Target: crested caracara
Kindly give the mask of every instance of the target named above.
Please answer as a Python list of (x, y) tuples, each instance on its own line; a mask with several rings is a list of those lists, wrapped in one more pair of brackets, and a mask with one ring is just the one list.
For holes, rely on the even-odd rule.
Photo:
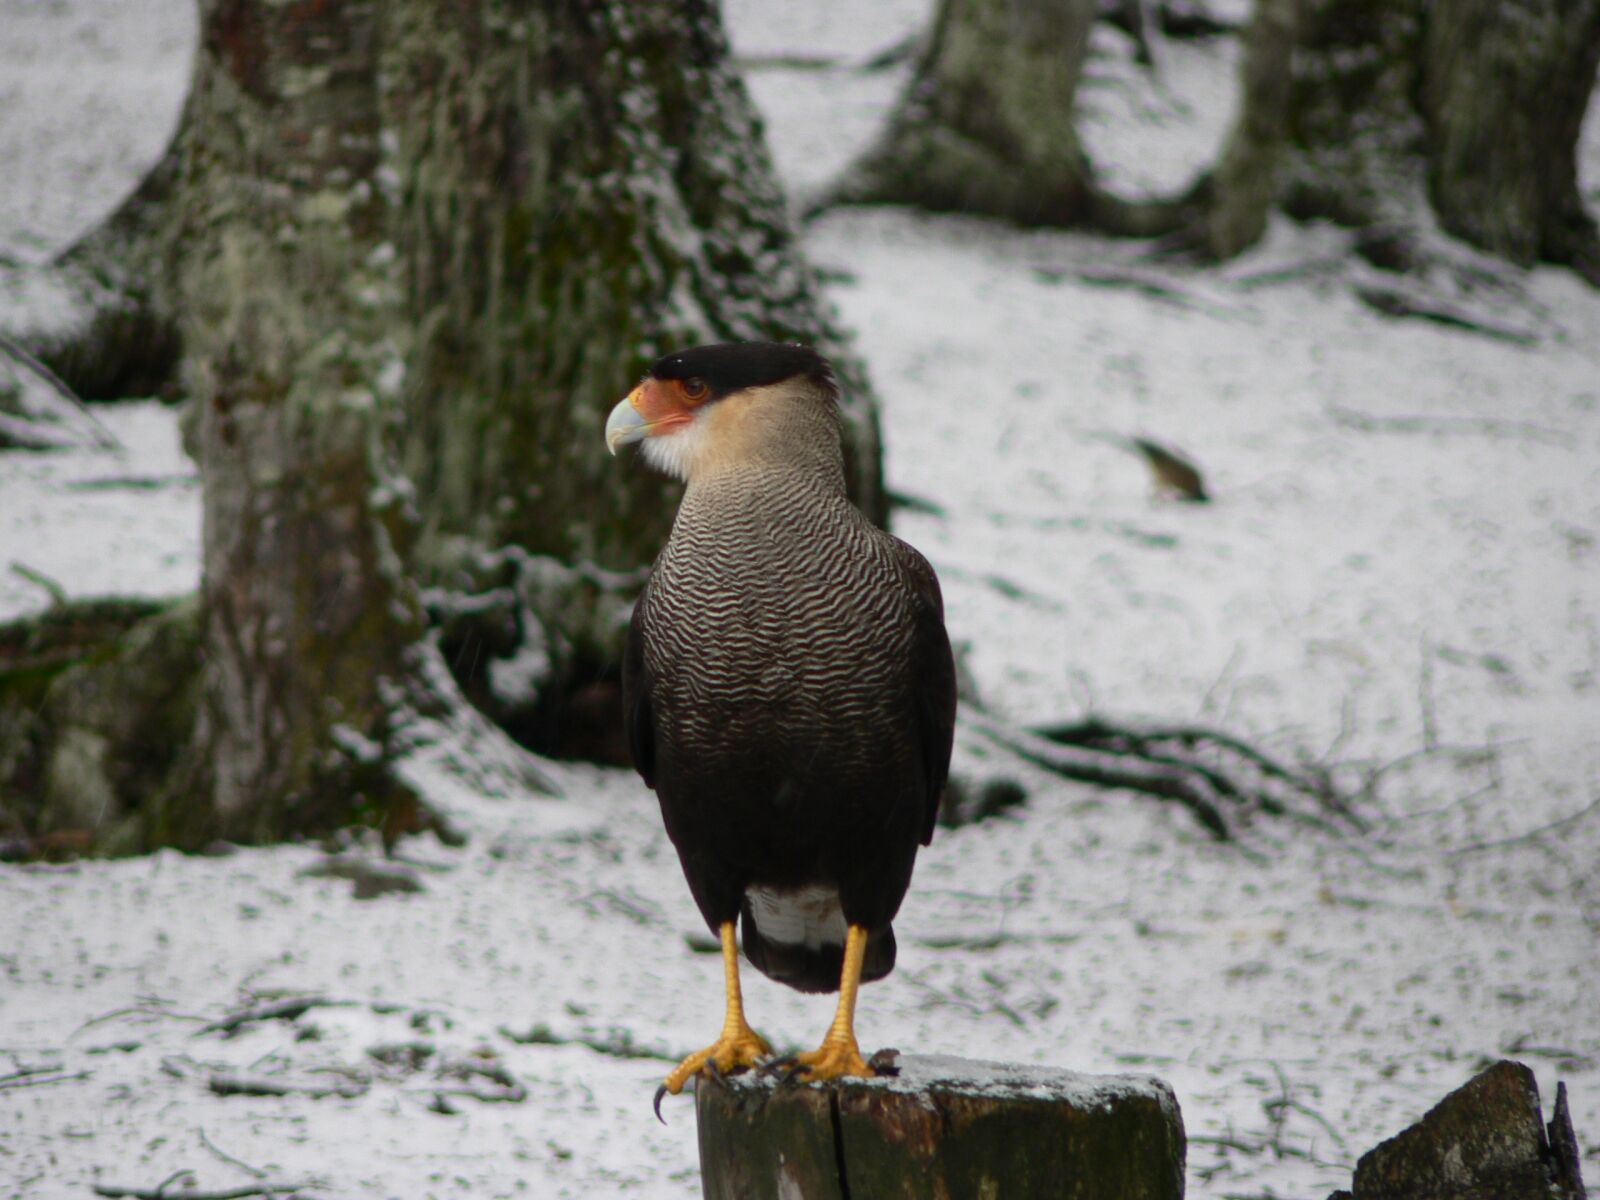
[(909, 883), (918, 846), (929, 843), (949, 763), (956, 702), (955, 675), (936, 576), (919, 552), (871, 524), (847, 499), (836, 383), (827, 360), (800, 344), (738, 343), (705, 346), (663, 357), (610, 415), (604, 432), (609, 449), (638, 442), (648, 463), (687, 482), (671, 535), (633, 614), (623, 673), (624, 717), (634, 765), (656, 794), (693, 897), (723, 950), (726, 1020), (716, 1043), (682, 1061), (662, 1087), (673, 1094), (706, 1065), (725, 1073), (755, 1064), (772, 1052), (743, 1016), (734, 925), (740, 923), (745, 956), (763, 974), (805, 992), (840, 992), (836, 1015), (819, 1049), (798, 1056), (794, 1066), (806, 1080), (871, 1074), (852, 1027), (858, 984), (888, 975), (896, 954), (892, 923)]

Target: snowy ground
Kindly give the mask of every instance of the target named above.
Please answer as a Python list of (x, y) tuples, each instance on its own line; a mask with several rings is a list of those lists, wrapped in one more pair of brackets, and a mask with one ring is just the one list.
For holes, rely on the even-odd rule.
[[(1190, 1194), (1318, 1198), (1345, 1182), (1356, 1157), (1500, 1055), (1528, 1061), (1548, 1096), (1566, 1078), (1591, 1182), (1600, 1174), (1600, 498), (1600, 298), (1554, 270), (1528, 275), (1541, 340), (1534, 349), (1375, 316), (1326, 276), (1263, 284), (1273, 268), (1326, 255), (1335, 235), (1283, 226), (1247, 260), (1165, 298), (1080, 283), (1079, 271), (1126, 261), (1129, 248), (960, 220), (876, 212), (829, 215), (807, 234), (885, 399), (891, 483), (942, 508), (898, 522), (944, 577), (951, 626), (991, 707), (1020, 720), (1105, 715), (1208, 722), (1337, 767), (1347, 781), (1388, 762), (1365, 803), (1373, 832), (1341, 841), (1261, 828), (1249, 854), (1208, 841), (1180, 811), (1036, 778), (1022, 815), (944, 835), (925, 853), (901, 919), (901, 968), (862, 999), (864, 1043), (1097, 1071), (1151, 1070), (1177, 1088), (1190, 1134)], [(249, 1183), (250, 1168), (329, 1197), (698, 1195), (692, 1114), (685, 1100), (656, 1125), (648, 1101), (670, 1058), (707, 1042), (720, 1018), (720, 978), (648, 794), (626, 772), (554, 768), (560, 799), (484, 792), (451, 764), (447, 741), (414, 770), (473, 834), (466, 848), (406, 845), (424, 890), (358, 902), (346, 881), (302, 875), (321, 858), (310, 847), (0, 871), (0, 1197), (85, 1196), (92, 1182), (152, 1187), (185, 1168), (207, 1189)], [(180, 101), (193, 21), (183, 0), (0, 0), (0, 261), (35, 264), (106, 212), (159, 150)], [(103, 410), (128, 453), (0, 454), (0, 557), (58, 578), (73, 592), (182, 592), (196, 581), (198, 500), (168, 411), (143, 402)], [(850, 69), (920, 25), (924, 0), (861, 7), (738, 0), (728, 14), (741, 55), (839, 55), (835, 70), (758, 67), (752, 78), (782, 170), (799, 193), (819, 186), (875, 128), (903, 76)], [(1161, 100), (1135, 103), (1111, 61), (1098, 64), (1088, 141), (1111, 176), (1130, 189), (1170, 186), (1207, 158), (1225, 126), (1229, 51), (1173, 48)], [(1102, 434), (1146, 434), (1183, 447), (1202, 464), (1218, 502), (1193, 508), (1152, 500), (1144, 468)], [(782, 1047), (814, 1043), (832, 1007), (746, 976), (753, 1020)], [(341, 1003), (226, 1033), (203, 1029), (249, 996), (310, 992)], [(217, 1096), (209, 1083), (230, 1073), (334, 1095)], [(38, 586), (2, 572), (0, 618), (48, 603)], [(1596, 120), (1585, 168), (1591, 206), (1600, 206)]]

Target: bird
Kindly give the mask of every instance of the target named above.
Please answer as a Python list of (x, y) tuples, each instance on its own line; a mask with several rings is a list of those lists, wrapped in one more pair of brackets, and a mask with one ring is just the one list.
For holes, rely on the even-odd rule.
[(1115, 434), (1101, 434), (1102, 439), (1143, 456), (1150, 470), (1158, 492), (1176, 499), (1191, 503), (1208, 503), (1210, 499), (1201, 471), (1195, 464), (1167, 446), (1145, 437), (1126, 437)]
[[(678, 1094), (695, 1075), (778, 1065), (800, 1082), (875, 1075), (854, 1032), (858, 987), (889, 975), (897, 956), (892, 922), (908, 889), (918, 848), (930, 843), (949, 767), (956, 708), (956, 674), (937, 575), (920, 552), (867, 520), (846, 495), (838, 384), (828, 359), (804, 344), (730, 341), (661, 356), (607, 418), (604, 440), (612, 453), (635, 442), (646, 463), (686, 484), (673, 525), (632, 614), (622, 669), (623, 717), (633, 765), (655, 794), (693, 899), (722, 949), (726, 1014), (718, 1040), (681, 1060), (655, 1095)], [(780, 1061), (745, 1017), (740, 980), (740, 944), (749, 963), (768, 977), (803, 992), (839, 994), (833, 1019), (819, 1047)]]

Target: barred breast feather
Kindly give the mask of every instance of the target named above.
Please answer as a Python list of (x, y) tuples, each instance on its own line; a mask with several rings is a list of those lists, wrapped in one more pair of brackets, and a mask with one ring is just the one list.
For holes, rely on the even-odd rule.
[(624, 683), (630, 742), (638, 768), (655, 790), (696, 900), (712, 928), (741, 914), (745, 953), (759, 970), (803, 990), (832, 990), (837, 984), (846, 923), (871, 930), (864, 979), (887, 975), (896, 956), (891, 923), (908, 886), (917, 846), (930, 840), (948, 765), (954, 710), (954, 674), (936, 578), (921, 554), (868, 522), (844, 495), (842, 477), (811, 463), (757, 460), (691, 478), (674, 529), (635, 612)]

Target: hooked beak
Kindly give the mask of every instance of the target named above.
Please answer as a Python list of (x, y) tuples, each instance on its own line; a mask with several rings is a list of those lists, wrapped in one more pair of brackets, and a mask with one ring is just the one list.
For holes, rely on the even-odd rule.
[(620, 446), (671, 432), (690, 423), (694, 414), (684, 403), (681, 389), (673, 383), (647, 378), (610, 412), (605, 429), (606, 445), (613, 455)]
[(610, 454), (615, 455), (620, 446), (642, 440), (650, 434), (650, 424), (640, 410), (637, 402), (646, 385), (641, 384), (611, 410), (605, 426), (605, 441)]

